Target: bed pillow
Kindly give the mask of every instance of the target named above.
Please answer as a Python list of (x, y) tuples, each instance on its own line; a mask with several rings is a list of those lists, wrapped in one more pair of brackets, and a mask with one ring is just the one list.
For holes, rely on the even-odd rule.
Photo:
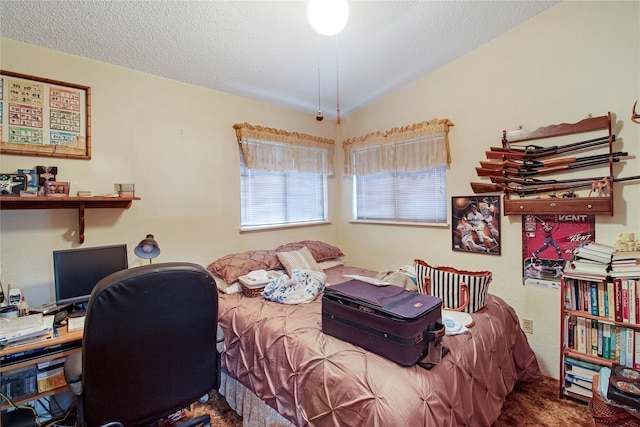
[(322, 271), (322, 270), (315, 260), (310, 250), (306, 247), (302, 247), (300, 250), (294, 251), (277, 252), (277, 257), (289, 276), (293, 277), (293, 270), (297, 269), (306, 270)]
[(218, 259), (207, 266), (207, 270), (220, 277), (227, 283), (233, 283), (241, 276), (245, 275), (254, 270), (274, 270), (282, 268), (275, 250), (254, 250), (244, 252), (226, 255)]
[(342, 256), (341, 258), (329, 259), (330, 260), (318, 261), (318, 263), (319, 267), (323, 270), (345, 265), (345, 260)]
[(280, 246), (275, 249), (277, 252), (296, 251), (301, 249), (304, 247), (308, 248), (312, 255), (315, 261), (319, 262), (342, 257), (344, 256), (343, 252), (338, 248), (322, 241), (310, 240), (303, 241), (285, 244)]
[(426, 294), (425, 284), (425, 277), (429, 277), (431, 284), (430, 294), (439, 297), (443, 299), (443, 308), (456, 309), (463, 305), (464, 295), (460, 286), (463, 282), (468, 287), (469, 301), (464, 311), (470, 313), (478, 311), (484, 308), (486, 303), (486, 296), (489, 284), (492, 279), (492, 273), (489, 271), (471, 271), (459, 270), (452, 267), (436, 266), (438, 267), (431, 266), (423, 260), (415, 259), (414, 263), (416, 271), (418, 290), (421, 293)]

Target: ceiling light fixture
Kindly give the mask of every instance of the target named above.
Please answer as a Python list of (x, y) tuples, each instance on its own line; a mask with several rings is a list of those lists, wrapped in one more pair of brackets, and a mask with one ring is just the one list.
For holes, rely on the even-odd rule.
[(317, 39), (318, 37), (317, 43), (318, 65), (318, 109), (317, 113), (316, 118), (317, 121), (321, 121), (324, 119), (323, 114), (321, 110), (321, 90), (320, 67), (320, 36), (318, 33)]
[(337, 124), (341, 124), (340, 111), (340, 102), (339, 79), (339, 50), (338, 37), (337, 33), (335, 37), (336, 39), (336, 86), (337, 114)]
[(312, 26), (318, 33), (318, 109), (316, 117), (316, 121), (322, 121), (324, 117), (321, 110), (321, 104), (320, 99), (321, 95), (320, 80), (320, 42), (319, 35), (335, 35), (336, 39), (336, 74), (337, 124), (341, 123), (340, 112), (339, 75), (338, 33), (345, 27), (348, 17), (348, 6), (346, 0), (310, 0), (308, 6), (308, 17)]
[(340, 32), (344, 27), (348, 18), (348, 6), (346, 0), (310, 0), (308, 7), (308, 18), (313, 28), (319, 33), (323, 35), (334, 35)]

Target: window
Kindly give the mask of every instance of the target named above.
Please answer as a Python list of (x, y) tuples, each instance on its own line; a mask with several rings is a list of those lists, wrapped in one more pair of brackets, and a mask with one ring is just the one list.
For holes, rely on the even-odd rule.
[(447, 216), (446, 189), (446, 166), (433, 169), (426, 169), (416, 172), (397, 172), (387, 171), (371, 175), (361, 176), (354, 176), (355, 220), (361, 220), (421, 223), (445, 223)]
[(334, 141), (307, 135), (245, 124), (234, 124), (240, 148), (241, 196), (241, 229), (249, 229), (296, 225), (328, 221), (327, 190), (327, 176), (333, 174), (333, 151)]
[(246, 169), (241, 153), (241, 228), (263, 227), (300, 224), (305, 223), (327, 221), (326, 193), (326, 174), (301, 173), (294, 170), (283, 172)]
[(446, 167), (450, 162), (448, 139), (448, 128), (454, 125), (449, 120), (436, 120), (424, 122), (403, 128), (396, 128), (386, 132), (377, 132), (364, 137), (347, 140), (343, 143), (345, 154), (345, 174), (353, 176), (353, 187), (354, 219), (362, 221), (379, 221), (403, 223), (447, 223), (446, 181)]

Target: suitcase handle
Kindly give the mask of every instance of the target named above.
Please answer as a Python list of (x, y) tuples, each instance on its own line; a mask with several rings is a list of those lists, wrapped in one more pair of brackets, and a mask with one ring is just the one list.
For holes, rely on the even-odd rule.
[[(460, 295), (461, 305), (456, 308), (443, 307), (443, 309), (454, 311), (464, 311), (467, 307), (470, 300), (469, 289), (466, 283), (460, 283)], [(427, 294), (432, 295), (431, 288), (431, 277), (425, 277), (424, 280), (425, 287)]]

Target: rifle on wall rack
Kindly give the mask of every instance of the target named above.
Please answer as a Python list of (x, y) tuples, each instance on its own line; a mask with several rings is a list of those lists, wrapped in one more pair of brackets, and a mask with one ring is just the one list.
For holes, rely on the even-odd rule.
[(629, 155), (625, 152), (616, 152), (614, 153), (607, 153), (589, 156), (568, 158), (562, 158), (543, 161), (537, 160), (519, 160), (507, 159), (499, 162), (487, 161), (479, 161), (482, 168), (498, 170), (504, 168), (522, 168), (531, 169), (561, 165), (580, 162), (606, 158), (611, 157), (619, 157)]
[[(510, 193), (515, 193), (521, 196), (525, 195), (550, 192), (562, 191), (575, 188), (587, 187), (592, 186), (595, 181), (598, 181), (602, 178), (594, 179), (564, 180), (561, 184), (560, 182), (553, 184), (530, 185), (520, 186), (509, 186), (508, 184), (496, 183), (492, 184), (486, 183), (471, 182), (471, 187), (475, 194), (499, 192), (504, 191)], [(609, 181), (618, 182), (636, 180), (640, 179), (640, 176), (634, 176), (622, 178), (613, 178), (609, 177)]]
[[(609, 143), (609, 135), (597, 138), (568, 144), (559, 146), (555, 146), (545, 147), (533, 145), (528, 145), (524, 148), (516, 148), (512, 146), (506, 147), (490, 147), (490, 151), (485, 151), (487, 159), (498, 159), (503, 160), (508, 158), (528, 160), (546, 157), (567, 152), (575, 151), (587, 148), (595, 147)], [(611, 142), (615, 141), (615, 135), (611, 135)]]
[(607, 158), (593, 160), (561, 165), (531, 169), (522, 168), (516, 169), (505, 168), (499, 169), (476, 168), (478, 176), (508, 176), (525, 177), (564, 171), (585, 167), (593, 166), (611, 162), (620, 162), (620, 157), (615, 157), (611, 159), (607, 155)]
[(562, 184), (578, 182), (592, 182), (596, 181), (602, 178), (597, 177), (593, 178), (581, 178), (573, 179), (555, 180), (557, 179), (543, 180), (534, 178), (526, 177), (522, 178), (518, 177), (491, 176), (490, 178), (492, 183), (509, 184), (515, 184), (528, 186), (529, 185), (545, 185)]

